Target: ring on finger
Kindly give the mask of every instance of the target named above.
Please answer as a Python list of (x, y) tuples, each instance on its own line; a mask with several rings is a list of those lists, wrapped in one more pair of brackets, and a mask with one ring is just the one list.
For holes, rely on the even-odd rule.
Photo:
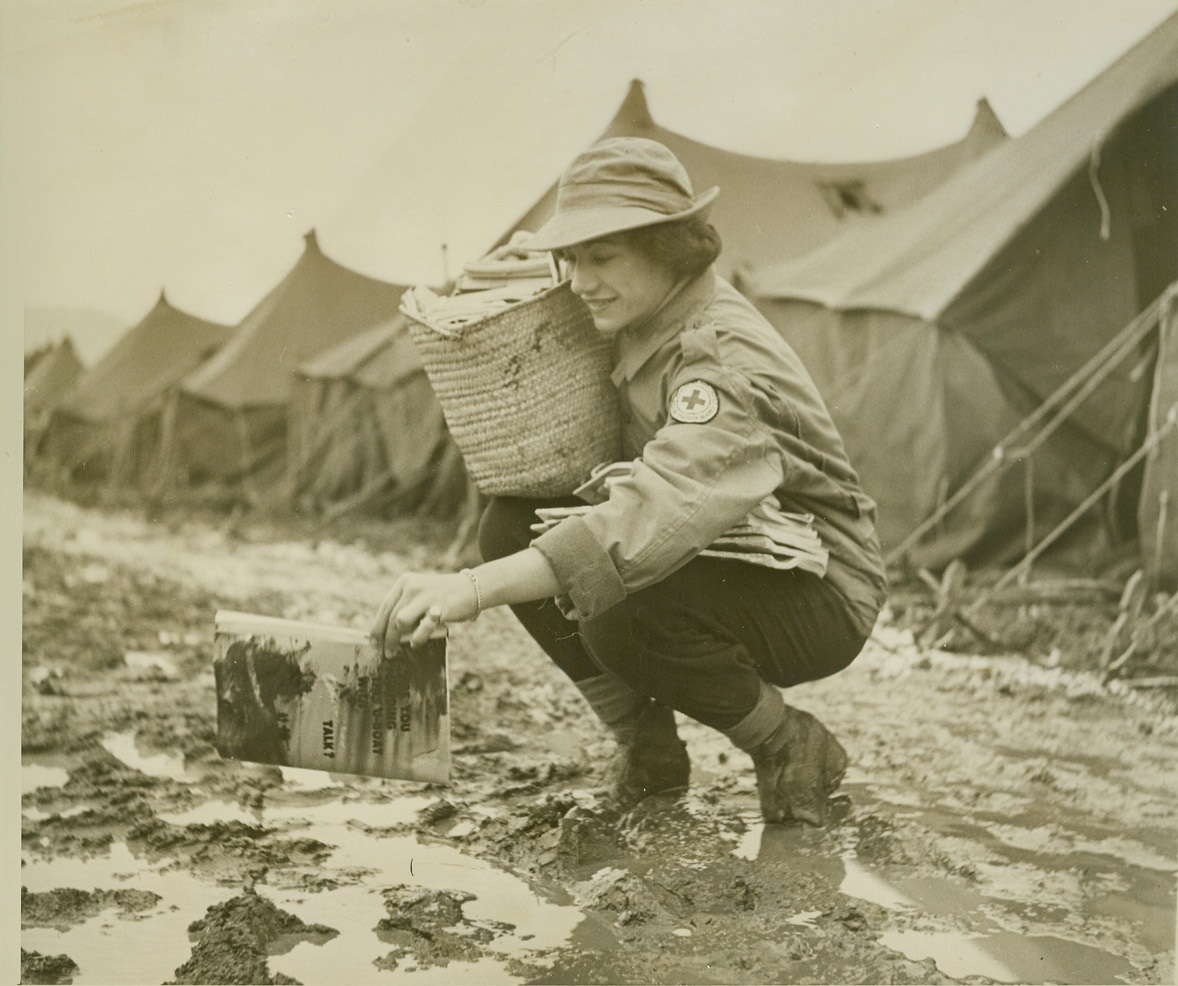
[(424, 618), (433, 623), (442, 623), (442, 613), (440, 607), (434, 606), (427, 611)]

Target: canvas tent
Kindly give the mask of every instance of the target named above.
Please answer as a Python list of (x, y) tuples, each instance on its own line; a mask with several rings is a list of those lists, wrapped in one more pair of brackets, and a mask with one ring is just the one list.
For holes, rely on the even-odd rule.
[(30, 351), (27, 348), (24, 355), (24, 376), (26, 380), (30, 373), (38, 362), (55, 348), (55, 344), (50, 341)]
[(49, 346), (35, 354), (35, 358), (27, 363), (24, 379), (24, 410), (26, 430), (47, 414), (61, 400), (84, 370), (70, 337), (66, 337), (59, 343)]
[[(884, 547), (895, 548), (959, 486), (1026, 415), (1064, 384), (1160, 294), (1178, 274), (1178, 19), (1174, 16), (1022, 137), (997, 147), (904, 210), (844, 235), (791, 262), (760, 266), (744, 286), (807, 363), (829, 404), (867, 489), (878, 500)], [(956, 556), (1001, 561), (1081, 503), (1142, 441), (1158, 336), (1143, 336), (1028, 462), (993, 477), (911, 550), (910, 561), (936, 565)], [(1096, 550), (1100, 538), (1130, 535), (1140, 471), (1119, 485), (1104, 524), (1080, 550)]]
[[(972, 126), (961, 141), (908, 158), (858, 163), (812, 163), (770, 159), (738, 154), (685, 137), (655, 123), (648, 108), (642, 82), (634, 80), (618, 112), (600, 137), (637, 136), (656, 140), (668, 146), (684, 164), (697, 193), (716, 185), (722, 190), (710, 216), (725, 245), (717, 267), (726, 277), (745, 265), (757, 265), (802, 254), (853, 225), (878, 218), (917, 199), (965, 165), (1005, 141), (1006, 132), (985, 99), (979, 102)], [(553, 211), (556, 195), (555, 183), (502, 238), (504, 242), (515, 230), (536, 230)]]
[(37, 450), (37, 457), (72, 478), (84, 481), (106, 480), (110, 484), (147, 483), (157, 467), (160, 448), (162, 411), (180, 381), (220, 349), (233, 332), (233, 328), (203, 320), (174, 308), (162, 291), (156, 304), (138, 324), (132, 327), (100, 361), (86, 371), (53, 411)]
[(83, 372), (83, 366), (75, 351), (71, 338), (67, 336), (60, 343), (48, 345), (25, 357), (23, 416), (24, 464), (26, 471), (35, 459), (40, 437), (54, 408), (69, 391)]
[(296, 373), (290, 416), (289, 470), (292, 496), (298, 505), (329, 518), (356, 509), (382, 514), (417, 512), (450, 515), (464, 502), (468, 480), (461, 456), (449, 435), (440, 409), (402, 315), (397, 315), (301, 364)]
[(321, 252), (314, 231), (307, 233), (302, 256), (284, 278), (244, 319), (230, 343), (214, 358), (184, 379), (168, 414), (167, 474), (170, 485), (209, 486), (252, 501), (275, 489), (286, 468), (287, 419), (296, 368), (324, 350), (356, 336), (396, 315), (403, 287), (372, 279), (340, 266)]

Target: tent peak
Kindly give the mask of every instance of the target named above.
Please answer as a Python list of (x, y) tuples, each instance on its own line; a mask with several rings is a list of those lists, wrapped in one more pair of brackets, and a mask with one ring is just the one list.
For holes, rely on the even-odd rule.
[(976, 135), (980, 133), (986, 133), (999, 138), (1008, 138), (1009, 134), (998, 115), (986, 96), (982, 96), (976, 102), (975, 115), (969, 131), (969, 135)]
[(640, 79), (636, 78), (631, 80), (625, 97), (614, 118), (613, 126), (622, 125), (639, 129), (653, 128), (654, 122), (646, 99), (644, 82)]
[(152, 309), (136, 324), (140, 326), (145, 324), (158, 325), (172, 325), (166, 320), (173, 319), (185, 320), (195, 326), (215, 330), (228, 331), (231, 327), (222, 323), (201, 317), (179, 307), (171, 302), (166, 295), (166, 290), (161, 289), (160, 295)]
[(149, 317), (153, 314), (161, 312), (174, 311), (175, 309), (167, 297), (165, 288), (161, 288), (158, 298), (145, 317)]

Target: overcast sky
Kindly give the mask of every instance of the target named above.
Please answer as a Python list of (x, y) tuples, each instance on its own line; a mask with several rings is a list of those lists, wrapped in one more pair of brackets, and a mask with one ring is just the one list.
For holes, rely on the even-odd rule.
[(131, 325), (149, 310), (162, 287), (177, 306), (205, 318), (235, 324), (285, 274), (302, 250), (304, 232), (316, 226), (326, 253), (363, 272), (401, 283), (440, 280), (442, 242), (449, 244), (452, 265), (485, 248), (532, 203), (571, 155), (597, 135), (615, 111), (631, 78), (642, 77), (655, 120), (685, 135), (746, 153), (814, 160), (856, 160), (914, 153), (962, 137), (980, 96), (987, 96), (1010, 133), (1022, 133), (1175, 10), (1175, 0), (497, 0), (0, 0), (0, 331), (19, 338), (25, 305), (97, 308)]

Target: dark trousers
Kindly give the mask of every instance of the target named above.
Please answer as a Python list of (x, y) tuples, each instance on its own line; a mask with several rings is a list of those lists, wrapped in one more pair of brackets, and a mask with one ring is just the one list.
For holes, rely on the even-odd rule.
[[(698, 557), (657, 584), (630, 593), (623, 601), (592, 620), (573, 622), (564, 617), (552, 599), (512, 606), (514, 614), (551, 659), (575, 682), (607, 672), (618, 677), (638, 691), (709, 726), (725, 731), (750, 714), (760, 695), (761, 679), (781, 688), (825, 677), (846, 667), (860, 651), (866, 638), (853, 627), (841, 596), (823, 579), (805, 571), (772, 569), (729, 559)], [(491, 499), (480, 524), (479, 543), (484, 560), (502, 557), (526, 547), (536, 535), (530, 530), (536, 507), (576, 504), (576, 499), (541, 501), (510, 498)]]

